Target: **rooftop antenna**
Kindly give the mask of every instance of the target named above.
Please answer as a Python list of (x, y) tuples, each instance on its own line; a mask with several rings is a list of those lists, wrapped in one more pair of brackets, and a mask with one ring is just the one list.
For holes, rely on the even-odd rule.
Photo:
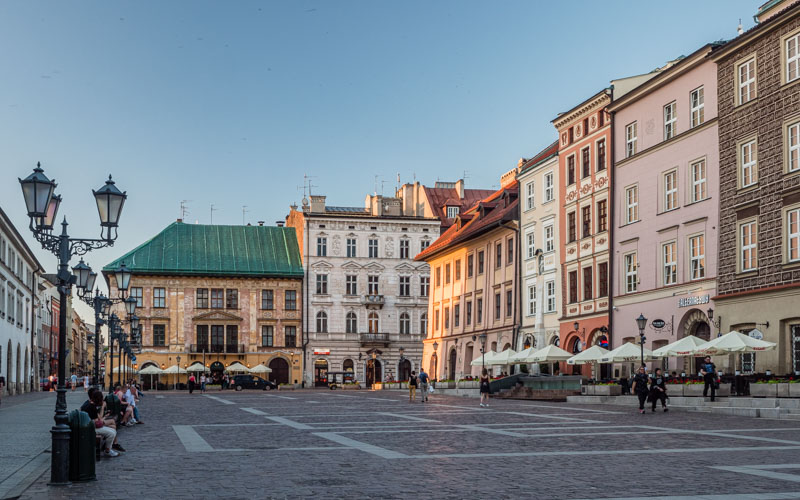
[(192, 200), (180, 200), (180, 205), (181, 219), (184, 220), (186, 216), (189, 212), (187, 203)]
[(213, 203), (211, 204), (210, 205), (210, 224), (213, 225), (213, 213), (216, 211), (218, 211), (218, 209), (216, 209)]
[(247, 205), (243, 205), (242, 207), (243, 225), (245, 225), (245, 216), (248, 211), (249, 213), (249, 210), (247, 210), (248, 206)]
[(397, 174), (397, 184), (396, 191), (399, 191), (401, 184), (401, 177), (399, 171)]
[(384, 185), (386, 182), (385, 180), (381, 180), (381, 196), (384, 196)]
[(741, 21), (741, 18), (739, 18), (739, 23), (737, 29), (737, 31), (738, 35), (742, 35), (744, 31), (743, 28)]
[(469, 177), (468, 175), (468, 171), (466, 170), (464, 170), (462, 180), (466, 181)]
[(375, 175), (374, 178), (374, 195), (377, 195), (378, 181), (379, 177), (380, 177), (379, 175)]

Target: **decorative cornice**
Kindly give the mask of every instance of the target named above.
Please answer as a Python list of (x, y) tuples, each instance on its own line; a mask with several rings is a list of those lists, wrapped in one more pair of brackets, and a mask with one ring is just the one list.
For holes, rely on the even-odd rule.
[(560, 131), (561, 128), (569, 124), (570, 122), (596, 108), (610, 103), (611, 99), (607, 89), (603, 89), (603, 90), (566, 112), (553, 119), (551, 123)]

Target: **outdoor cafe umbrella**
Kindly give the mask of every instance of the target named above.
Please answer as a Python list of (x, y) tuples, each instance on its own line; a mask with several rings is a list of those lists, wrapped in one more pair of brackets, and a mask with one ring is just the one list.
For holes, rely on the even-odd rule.
[(150, 375), (151, 377), (150, 383), (150, 387), (152, 387), (152, 375), (160, 375), (163, 371), (155, 365), (148, 365), (138, 372), (141, 375)]
[(263, 364), (257, 364), (249, 370), (252, 373), (269, 373), (273, 371), (268, 367)]
[(511, 364), (518, 364), (529, 363), (525, 359), (536, 351), (535, 347), (529, 347), (525, 349), (516, 353), (511, 359)]
[(590, 363), (598, 363), (602, 357), (606, 355), (609, 351), (597, 345), (594, 345), (589, 348), (573, 356), (566, 360), (569, 365), (585, 364)]
[(249, 372), (249, 370), (246, 366), (241, 363), (237, 361), (230, 364), (226, 369), (227, 372), (232, 373)]
[[(600, 358), (599, 363), (620, 363), (641, 360), (642, 358), (642, 353), (641, 346), (638, 346), (630, 342), (627, 342), (609, 352)], [(644, 348), (644, 361), (650, 361), (659, 357), (654, 355), (650, 350)]]
[(572, 357), (573, 355), (555, 345), (551, 344), (530, 354), (523, 358), (518, 355), (515, 359), (519, 360), (519, 362), (528, 363), (544, 363), (560, 361), (565, 361)]
[(113, 368), (113, 373), (116, 374), (120, 373), (122, 371), (123, 373), (127, 372), (128, 373), (138, 373), (138, 371), (137, 370), (130, 367), (118, 367), (120, 366)]
[(481, 366), (485, 364), (489, 366), (491, 358), (497, 354), (494, 350), (490, 350), (472, 360), (471, 366)]
[(697, 337), (692, 335), (688, 335), (672, 343), (668, 344), (653, 351), (653, 356), (664, 357), (682, 357), (695, 356), (695, 351), (697, 347), (705, 343), (706, 341)]
[(208, 368), (203, 365), (201, 361), (196, 361), (185, 370), (188, 372), (207, 372)]
[(776, 349), (775, 343), (754, 338), (734, 330), (722, 336), (700, 345), (695, 350), (695, 354), (704, 355), (713, 355), (747, 352), (757, 352)]
[(501, 352), (493, 354), (495, 355), (485, 364), (494, 365), (506, 365), (513, 364), (512, 358), (517, 353), (513, 349), (509, 348)]
[[(169, 367), (163, 370), (162, 373), (167, 374), (175, 374), (175, 375), (181, 374), (185, 374), (188, 372), (187, 371), (176, 364)], [(176, 376), (176, 380), (175, 385), (177, 385), (177, 376)]]

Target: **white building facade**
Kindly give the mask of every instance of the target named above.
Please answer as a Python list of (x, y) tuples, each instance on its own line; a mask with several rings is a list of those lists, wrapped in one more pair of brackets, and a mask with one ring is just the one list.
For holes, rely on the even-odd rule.
[(427, 315), (430, 274), (428, 265), (412, 259), (439, 236), (439, 219), (403, 215), (400, 199), (366, 196), (365, 208), (325, 206), (325, 196), (311, 196), (310, 204), (306, 199), (301, 210), (293, 206), (286, 224), (296, 229), (305, 271), (303, 324), (306, 358), (304, 379), (306, 387), (326, 385), (329, 372), (345, 372), (345, 382), (356, 382), (371, 388), (374, 383), (395, 380), (407, 380), (412, 370), (418, 371), (422, 357), (422, 342), (427, 330)]
[(20, 394), (38, 389), (36, 352), (36, 315), (35, 304), (39, 302), (36, 297), (38, 276), (41, 271), (41, 266), (17, 230), (4, 212), (0, 208), (0, 376), (5, 380), (4, 395)]
[[(518, 178), (520, 190), (521, 265), (521, 291), (522, 299), (521, 334), (515, 349), (520, 350), (529, 347), (542, 348), (549, 344), (557, 344), (559, 337), (559, 315), (561, 304), (561, 285), (558, 232), (558, 144), (554, 143), (535, 157), (523, 163)], [(534, 366), (532, 371), (537, 372), (540, 367)]]

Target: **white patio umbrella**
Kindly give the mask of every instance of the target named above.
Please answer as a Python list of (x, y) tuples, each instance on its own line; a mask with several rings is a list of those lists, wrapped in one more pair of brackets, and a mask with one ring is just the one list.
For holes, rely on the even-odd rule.
[(205, 372), (209, 371), (208, 368), (203, 365), (201, 361), (197, 361), (191, 365), (187, 368), (186, 369), (187, 372)]
[(569, 365), (592, 363), (596, 363), (609, 352), (605, 349), (597, 345), (594, 345), (589, 348), (573, 356), (566, 360)]
[(162, 371), (163, 374), (172, 374), (176, 375), (176, 379), (174, 385), (175, 387), (177, 384), (177, 375), (181, 374), (185, 374), (188, 372), (187, 371), (176, 364), (171, 366), (167, 368)]
[(696, 347), (695, 354), (706, 355), (715, 355), (732, 353), (757, 352), (776, 349), (776, 344), (772, 342), (756, 339), (737, 331), (732, 331), (722, 336)]
[[(641, 346), (638, 346), (630, 342), (627, 342), (609, 352), (600, 358), (599, 363), (618, 363), (634, 361), (640, 361), (642, 357), (642, 353)], [(658, 358), (658, 356), (654, 356), (650, 350), (644, 348), (644, 361), (651, 361)]]
[(128, 373), (138, 373), (138, 371), (137, 370), (130, 367), (127, 368), (123, 367), (116, 367), (113, 369), (113, 373), (116, 374), (120, 373), (122, 371), (123, 373), (127, 372)]
[(517, 364), (528, 363), (528, 361), (524, 361), (524, 359), (531, 355), (536, 351), (535, 347), (530, 347), (516, 353), (511, 359), (511, 364)]
[(263, 364), (257, 364), (249, 370), (252, 373), (269, 373), (273, 371), (268, 367)]
[(695, 351), (697, 347), (707, 342), (706, 341), (695, 336), (689, 335), (653, 351), (653, 356), (664, 357), (684, 357), (695, 356)]
[(490, 366), (490, 359), (497, 354), (494, 350), (490, 350), (472, 360), (471, 366), (481, 366), (485, 364)]
[(237, 361), (230, 364), (226, 369), (227, 372), (232, 373), (238, 373), (242, 372), (244, 373), (249, 372), (249, 370), (246, 366), (241, 363)]
[(518, 355), (515, 359), (519, 359), (522, 363), (543, 363), (561, 361), (565, 361), (572, 357), (573, 355), (557, 346), (551, 344), (530, 354), (523, 358)]
[(148, 365), (138, 372), (141, 375), (151, 375), (151, 382), (150, 387), (152, 388), (153, 384), (152, 377), (154, 375), (159, 375), (163, 372), (160, 368), (155, 365)]
[(511, 360), (516, 353), (513, 349), (509, 348), (501, 352), (497, 353), (491, 358), (491, 360), (486, 362), (487, 365), (505, 365), (514, 364)]

